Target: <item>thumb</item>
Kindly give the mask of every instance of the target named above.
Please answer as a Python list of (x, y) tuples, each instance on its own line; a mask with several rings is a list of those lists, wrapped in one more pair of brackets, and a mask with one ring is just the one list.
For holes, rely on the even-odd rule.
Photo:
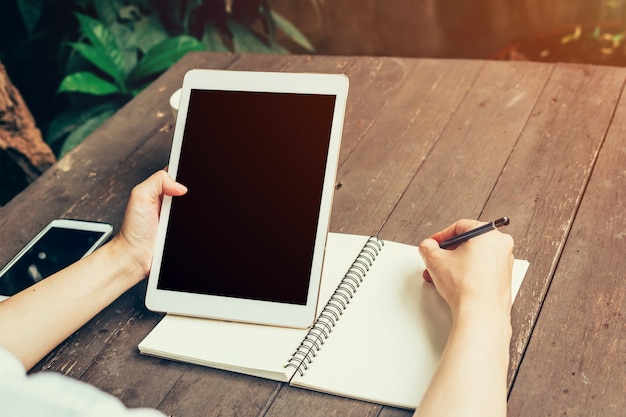
[(424, 261), (426, 268), (423, 272), (423, 277), (425, 281), (430, 282), (434, 282), (428, 270), (428, 266), (432, 258), (433, 254), (436, 250), (440, 249), (438, 242), (431, 238), (427, 238), (418, 245), (418, 249), (421, 256)]
[(428, 265), (429, 261), (433, 255), (436, 251), (440, 250), (439, 243), (435, 239), (431, 238), (425, 238), (418, 246), (418, 250), (424, 261)]
[(161, 176), (162, 180), (161, 188), (162, 186), (162, 191), (165, 195), (172, 196), (181, 196), (187, 192), (187, 187), (179, 183), (172, 178), (169, 174), (166, 174)]

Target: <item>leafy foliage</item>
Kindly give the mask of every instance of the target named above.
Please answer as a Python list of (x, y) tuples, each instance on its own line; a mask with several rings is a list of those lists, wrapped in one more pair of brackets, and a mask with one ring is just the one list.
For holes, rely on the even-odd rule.
[[(46, 139), (61, 157), (68, 152), (117, 110), (186, 53), (199, 50), (249, 52), (288, 53), (286, 49), (275, 42), (276, 31), (281, 31), (297, 45), (307, 51), (314, 52), (313, 46), (297, 28), (271, 8), (267, 0), (14, 0), (29, 37), (35, 38), (47, 32), (41, 26), (52, 22), (45, 19), (46, 14), (70, 14), (64, 21), (71, 22), (58, 37), (64, 41), (58, 52), (63, 75), (57, 89), (70, 103), (67, 109), (53, 118), (45, 134)], [(63, 30), (55, 26), (54, 31)]]

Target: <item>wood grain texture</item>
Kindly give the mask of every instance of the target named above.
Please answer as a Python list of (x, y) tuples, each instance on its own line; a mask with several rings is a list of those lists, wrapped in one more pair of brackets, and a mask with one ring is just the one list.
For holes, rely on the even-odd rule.
[[(550, 67), (512, 63), (505, 65), (491, 61), (483, 67), (439, 133), (437, 140), (427, 154), (419, 158), (423, 162), (405, 189), (402, 198), (382, 229), (381, 236), (388, 239), (416, 245), (423, 239), (460, 218), (479, 218), (484, 207), (513, 150), (549, 74)], [(440, 108), (450, 104), (444, 96), (435, 96), (431, 101), (426, 101), (424, 107), (441, 100)], [(420, 135), (425, 126), (417, 125), (415, 134)], [(470, 72), (459, 64), (455, 69), (463, 73)], [(448, 82), (458, 83), (456, 77), (449, 77)], [(497, 218), (503, 215), (512, 216), (502, 212)]]
[[(513, 220), (506, 230), (516, 239), (516, 256), (532, 263), (513, 309), (513, 338), (509, 378), (511, 415), (623, 415), (625, 386), (624, 341), (624, 211), (626, 104), (622, 98), (626, 69), (577, 65), (558, 65), (512, 62), (352, 57), (247, 55), (193, 53), (184, 58), (13, 201), (0, 209), (0, 264), (4, 264), (53, 217), (72, 217), (107, 221), (119, 227), (131, 188), (167, 163), (174, 126), (167, 99), (181, 85), (183, 74), (190, 68), (324, 72), (345, 72), (351, 81), (331, 224), (332, 231), (363, 234), (379, 233), (383, 238), (413, 244), (460, 217), (491, 219), (507, 214)], [(145, 282), (134, 287), (59, 346), (35, 368), (60, 372), (90, 383), (121, 398), (127, 405), (155, 407), (175, 416), (277, 416), (354, 415), (389, 417), (410, 416), (410, 411), (308, 391), (273, 381), (139, 355), (136, 345), (162, 317), (144, 308)]]
[[(558, 416), (623, 416), (626, 408), (626, 305), (626, 269), (623, 255), (626, 251), (626, 218), (624, 214), (626, 206), (626, 172), (624, 163), (626, 159), (626, 103), (623, 94), (594, 168), (582, 202), (558, 265), (509, 400), (509, 416), (543, 415)], [(587, 125), (598, 119), (599, 115), (592, 106), (586, 106), (587, 111), (594, 111), (593, 115), (578, 115), (579, 136), (571, 140), (583, 142), (589, 131)], [(596, 101), (613, 99), (606, 90), (592, 95)], [(609, 77), (619, 83), (619, 76)], [(622, 90), (617, 88), (611, 92), (617, 94)]]
[(610, 123), (614, 120), (613, 113), (621, 92), (626, 72), (622, 69), (565, 64), (556, 66), (536, 103), (512, 154), (483, 212), (489, 218), (507, 214), (513, 220), (507, 231), (516, 239), (516, 257), (530, 261), (531, 265), (518, 295), (512, 318), (514, 332), (511, 348), (510, 384), (523, 354), (565, 243), (590, 175), (596, 164), (597, 157)]
[(378, 234), (410, 182), (448, 122), (462, 98), (466, 95), (478, 73), (484, 64), (477, 61), (456, 61), (456, 68), (463, 68), (457, 72), (454, 66), (433, 60), (404, 60), (408, 75), (398, 92), (369, 130), (359, 145), (341, 166), (338, 173), (338, 180), (342, 185), (335, 195), (331, 225), (333, 231), (345, 233)]

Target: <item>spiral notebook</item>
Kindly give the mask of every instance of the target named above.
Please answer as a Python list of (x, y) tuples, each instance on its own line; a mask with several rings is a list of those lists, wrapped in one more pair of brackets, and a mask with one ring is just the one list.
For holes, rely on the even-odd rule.
[[(452, 325), (450, 310), (431, 284), (424, 282), (421, 276), (424, 266), (415, 246), (382, 240), (374, 236), (328, 233), (317, 320), (310, 329), (304, 330), (167, 315), (138, 346), (141, 353), (287, 382), (291, 385), (342, 396), (405, 408), (416, 408), (435, 370)], [(516, 295), (528, 267), (528, 262), (516, 260), (514, 264), (512, 296)]]

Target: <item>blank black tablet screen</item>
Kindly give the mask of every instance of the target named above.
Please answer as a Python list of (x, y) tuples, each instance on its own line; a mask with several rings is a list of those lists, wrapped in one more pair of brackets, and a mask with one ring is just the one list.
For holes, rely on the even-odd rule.
[(188, 187), (188, 195), (173, 198), (158, 287), (162, 289), (305, 305), (310, 276), (335, 100), (333, 95), (196, 90), (192, 90), (182, 144), (177, 179)]

